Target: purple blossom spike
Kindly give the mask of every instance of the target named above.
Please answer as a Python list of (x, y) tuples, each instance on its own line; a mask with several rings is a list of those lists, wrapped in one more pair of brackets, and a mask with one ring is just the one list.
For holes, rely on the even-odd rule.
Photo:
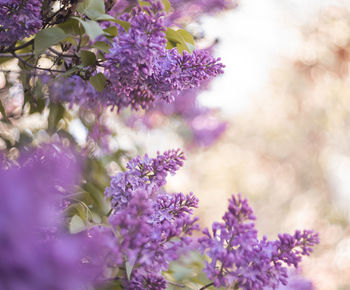
[(115, 208), (118, 209), (126, 205), (136, 190), (140, 190), (141, 189), (145, 191), (150, 195), (159, 190), (159, 188), (165, 185), (168, 173), (173, 174), (183, 165), (183, 161), (185, 158), (183, 152), (178, 149), (176, 150), (171, 150), (167, 151), (162, 154), (158, 152), (156, 158), (149, 158), (147, 154), (143, 157), (139, 156), (129, 161), (127, 165), (127, 171), (119, 173), (112, 178), (111, 181), (110, 187), (106, 188), (105, 193), (107, 197), (112, 197), (112, 201)]
[(159, 290), (166, 289), (167, 287), (167, 282), (163, 277), (158, 275), (149, 274), (147, 275), (135, 275), (135, 277), (127, 284), (126, 289), (141, 290), (145, 290), (143, 289), (150, 290)]
[[(166, 219), (162, 218), (157, 211), (160, 201), (160, 197), (155, 200), (149, 198), (146, 192), (141, 190), (137, 190), (126, 206), (118, 211), (110, 217), (109, 222), (118, 234), (115, 239), (115, 247), (119, 252), (123, 254), (124, 259), (138, 271), (131, 273), (131, 278), (138, 280), (137, 275), (148, 275), (151, 273), (159, 273), (167, 269), (169, 262), (178, 258), (181, 253), (188, 249), (188, 245), (192, 240), (190, 236), (194, 230), (198, 230), (197, 218), (191, 218), (191, 207), (197, 204), (196, 199), (191, 195), (185, 196), (181, 194), (178, 195), (172, 199), (177, 200), (180, 195), (183, 197), (181, 204), (177, 202), (173, 212), (169, 211)], [(168, 203), (174, 205), (175, 202)]]
[(209, 279), (213, 280), (215, 287), (226, 287), (231, 286), (246, 289), (262, 289), (266, 287), (274, 289), (281, 284), (286, 285), (288, 276), (287, 267), (291, 265), (297, 267), (301, 260), (302, 256), (311, 254), (313, 245), (319, 244), (318, 235), (311, 231), (296, 231), (294, 235), (285, 234), (279, 235), (279, 239), (275, 241), (268, 241), (265, 236), (262, 240), (258, 240), (255, 228), (253, 211), (248, 204), (247, 199), (242, 199), (240, 194), (237, 199), (234, 195), (229, 202), (228, 210), (223, 217), (224, 223), (214, 223), (212, 227), (212, 236), (207, 228), (203, 232), (205, 236), (199, 239), (199, 243), (202, 251), (207, 253), (212, 262), (207, 262), (204, 270)]
[(163, 289), (167, 286), (160, 277), (162, 271), (168, 270), (169, 262), (178, 258), (181, 254), (190, 249), (192, 240), (191, 236), (194, 230), (199, 230), (198, 219), (192, 217), (193, 211), (198, 205), (198, 200), (192, 193), (185, 195), (181, 193), (169, 194), (160, 189), (166, 182), (167, 173), (173, 174), (183, 165), (184, 155), (179, 149), (166, 151), (162, 155), (158, 152), (156, 158), (150, 158), (146, 155), (142, 157), (138, 156), (130, 161), (127, 165), (127, 171), (119, 174), (112, 178), (111, 185), (106, 191), (107, 196), (111, 196), (115, 210), (110, 217), (109, 221), (116, 234), (114, 243), (116, 251), (122, 253), (124, 262), (129, 266), (119, 265), (123, 267), (131, 267), (130, 279), (126, 276), (122, 279), (124, 287), (128, 289)]
[[(167, 51), (163, 7), (160, 1), (148, 1), (151, 5), (142, 7), (138, 6), (134, 7), (131, 12), (123, 15), (119, 18), (130, 23), (130, 28), (126, 32), (121, 26), (117, 37), (113, 41), (110, 53), (105, 55), (104, 74), (108, 80), (106, 86), (102, 92), (97, 92), (87, 81), (79, 80), (77, 76), (61, 80), (56, 84), (49, 84), (50, 97), (54, 100), (74, 103), (92, 108), (99, 106), (112, 108), (117, 107), (118, 111), (127, 107), (137, 110), (141, 109), (148, 110), (160, 102), (173, 102), (179, 93), (186, 89), (197, 87), (203, 80), (207, 80), (223, 73), (223, 66), (218, 59), (214, 58), (204, 50), (196, 50), (191, 54), (185, 51), (182, 55), (175, 48)], [(65, 89), (60, 91), (56, 88), (63, 83), (66, 84)]]

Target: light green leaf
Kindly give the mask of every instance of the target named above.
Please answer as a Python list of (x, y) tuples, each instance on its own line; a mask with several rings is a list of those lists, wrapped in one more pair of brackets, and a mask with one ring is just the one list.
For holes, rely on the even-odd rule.
[(51, 28), (44, 29), (39, 32), (36, 36), (34, 40), (34, 53), (39, 54), (43, 52), (48, 48), (52, 46), (57, 44), (62, 41), (68, 36), (61, 28), (57, 27), (49, 27)]
[(49, 105), (50, 110), (48, 118), (48, 130), (49, 134), (52, 134), (56, 132), (57, 128), (58, 122), (63, 118), (65, 110), (63, 106), (60, 104), (55, 104), (53, 103)]
[(85, 31), (91, 40), (93, 40), (97, 37), (103, 34), (104, 34), (104, 32), (97, 22), (93, 20), (87, 20), (85, 21), (77, 17), (71, 17), (74, 19), (78, 20), (82, 25)]
[(76, 19), (70, 18), (65, 21), (65, 22), (58, 24), (58, 27), (62, 29), (66, 34), (77, 35), (82, 35), (84, 31), (83, 32), (83, 28), (79, 25), (79, 23)]
[(103, 30), (108, 33), (114, 37), (118, 35), (118, 28), (115, 26), (111, 26), (105, 29)]
[(130, 24), (129, 22), (117, 19), (113, 21), (113, 22), (117, 23), (123, 27), (126, 32), (128, 32), (129, 28), (130, 28)]
[(149, 2), (145, 1), (139, 1), (139, 5), (142, 7), (147, 6), (151, 6), (151, 4)]
[(77, 42), (74, 37), (70, 36), (68, 36), (65, 40), (64, 38), (64, 42), (70, 43), (74, 46), (77, 46), (78, 45)]
[(90, 78), (90, 82), (91, 84), (97, 91), (102, 92), (104, 88), (106, 83), (106, 79), (103, 73), (98, 73)]
[(194, 40), (192, 36), (188, 31), (184, 30), (181, 29), (176, 31), (170, 28), (167, 28), (166, 35), (167, 41), (168, 39), (166, 48), (169, 49), (174, 48), (172, 47), (177, 47), (179, 52), (182, 54), (183, 50), (185, 50), (191, 53), (192, 53), (195, 48), (194, 44)]
[(93, 47), (98, 49), (102, 51), (102, 52), (109, 53), (109, 49), (112, 47), (107, 43), (102, 41), (98, 41), (94, 43), (93, 46)]
[(171, 4), (170, 4), (169, 0), (162, 0), (163, 5), (166, 12), (169, 12), (171, 8)]
[(167, 28), (166, 33), (166, 38), (170, 41), (177, 43), (183, 43), (186, 41), (183, 38), (181, 34), (177, 33), (178, 32), (170, 28)]
[(131, 261), (127, 261), (125, 262), (126, 272), (128, 280), (130, 280), (131, 275), (135, 262), (136, 261), (130, 262)]
[(84, 230), (85, 228), (86, 227), (84, 222), (78, 215), (74, 215), (71, 220), (69, 224), (69, 232), (73, 234), (78, 233)]
[(97, 60), (96, 57), (96, 56), (93, 52), (86, 50), (84, 50), (80, 52), (80, 58), (84, 67), (92, 65), (95, 65)]
[(195, 42), (192, 35), (191, 34), (191, 33), (183, 29), (178, 29), (180, 30), (175, 31), (180, 34), (186, 42), (191, 44), (194, 45), (195, 45)]
[(102, 14), (100, 15), (96, 18), (93, 20), (104, 21), (115, 21), (116, 19), (110, 15), (106, 14)]
[(98, 17), (105, 14), (105, 10), (104, 1), (102, 0), (84, 0), (78, 4), (77, 10), (79, 13), (87, 15), (90, 19), (95, 20), (97, 20)]
[(187, 47), (180, 43), (177, 43), (176, 46), (177, 49), (180, 54), (183, 54), (183, 51), (188, 49), (187, 48)]
[(95, 213), (93, 211), (92, 216), (93, 223), (94, 222), (98, 224), (100, 224), (102, 221), (101, 217)]

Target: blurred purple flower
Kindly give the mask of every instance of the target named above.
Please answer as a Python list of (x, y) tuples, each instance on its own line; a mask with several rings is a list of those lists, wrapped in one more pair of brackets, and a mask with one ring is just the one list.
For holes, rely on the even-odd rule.
[(299, 271), (293, 271), (293, 272), (289, 274), (288, 280), (288, 284), (286, 285), (281, 285), (276, 289), (279, 290), (296, 290), (294, 289), (301, 290), (313, 290), (314, 288), (313, 283), (309, 280), (306, 279), (300, 275)]
[[(93, 258), (97, 250), (95, 242), (84, 233), (76, 235), (68, 235), (62, 228), (62, 209), (58, 206), (62, 196), (62, 189), (68, 189), (74, 184), (70, 183), (76, 180), (76, 168), (72, 159), (71, 153), (54, 145), (47, 145), (41, 148), (25, 154), (20, 158), (18, 167), (13, 167), (7, 170), (1, 170), (0, 175), (1, 190), (0, 195), (0, 288), (11, 290), (51, 289), (74, 290), (86, 285), (95, 279), (100, 267), (96, 265)], [(51, 236), (50, 229), (55, 229)]]
[(196, 20), (196, 19), (205, 14), (214, 14), (219, 12), (225, 9), (234, 8), (236, 0), (170, 0), (171, 5), (173, 9), (173, 13), (169, 15), (166, 21), (172, 23), (179, 21), (181, 18), (192, 19)]

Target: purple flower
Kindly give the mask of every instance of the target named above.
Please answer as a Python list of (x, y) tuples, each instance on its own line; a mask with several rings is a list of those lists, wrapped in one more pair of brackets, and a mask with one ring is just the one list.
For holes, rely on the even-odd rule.
[(185, 158), (183, 152), (179, 150), (171, 150), (167, 151), (162, 154), (158, 152), (156, 158), (149, 158), (147, 153), (143, 158), (139, 156), (129, 161), (127, 165), (127, 171), (119, 173), (113, 177), (112, 176), (110, 187), (106, 188), (105, 193), (107, 197), (112, 197), (113, 206), (118, 209), (126, 205), (136, 190), (140, 190), (141, 189), (148, 193), (149, 196), (158, 191), (160, 187), (164, 186), (166, 182), (166, 177), (168, 173), (173, 174), (183, 165), (183, 161)]
[(299, 271), (293, 271), (293, 272), (289, 274), (288, 281), (287, 280), (288, 284), (286, 285), (281, 285), (276, 289), (279, 290), (295, 290), (293, 289), (302, 290), (313, 290), (314, 288), (313, 283), (310, 281), (304, 278), (300, 275)]
[(0, 0), (0, 48), (9, 46), (13, 44), (17, 41), (34, 34), (38, 32), (41, 27), (42, 23), (40, 14), (41, 10), (41, 6), (43, 1), (39, 0)]
[[(152, 128), (160, 124), (162, 119), (169, 116), (182, 119), (185, 125), (181, 127), (179, 134), (185, 137), (188, 142), (190, 148), (201, 146), (210, 146), (224, 133), (227, 124), (218, 120), (215, 116), (215, 110), (203, 107), (196, 101), (199, 93), (207, 88), (210, 81), (208, 79), (200, 82), (200, 86), (193, 88), (185, 89), (179, 92), (174, 101), (170, 103), (160, 101), (156, 103), (154, 107), (141, 115), (135, 112), (126, 120), (127, 125), (132, 127), (139, 124), (144, 125), (148, 128)], [(212, 52), (212, 47), (205, 49), (209, 56)]]
[(126, 268), (131, 267), (130, 281), (127, 276), (123, 280), (124, 286), (128, 289), (142, 289), (136, 287), (150, 287), (145, 289), (165, 289), (164, 280), (159, 278), (160, 272), (168, 269), (169, 262), (178, 258), (181, 253), (188, 250), (192, 241), (191, 237), (193, 230), (199, 230), (198, 219), (192, 217), (193, 211), (198, 205), (198, 200), (192, 193), (185, 195), (181, 193), (169, 194), (159, 188), (165, 185), (167, 173), (174, 174), (183, 164), (184, 156), (181, 150), (169, 150), (162, 154), (158, 153), (156, 158), (149, 158), (146, 154), (142, 159), (140, 156), (133, 159), (127, 164), (127, 171), (119, 174), (112, 178), (111, 185), (106, 191), (106, 195), (112, 197), (115, 212), (110, 216), (109, 221), (115, 233), (115, 250), (123, 254), (123, 259), (127, 264)]
[(135, 275), (135, 277), (128, 283), (127, 284), (125, 288), (127, 289), (134, 290), (144, 290), (142, 289), (151, 290), (159, 290), (166, 289), (167, 287), (167, 282), (162, 276), (151, 274), (147, 274), (149, 275)]
[(51, 78), (47, 75), (42, 75), (41, 79), (44, 83), (48, 85), (50, 98), (53, 102), (67, 102), (71, 105), (76, 104), (82, 106), (97, 107), (98, 109), (101, 104), (99, 103), (100, 94), (90, 83), (75, 75), (68, 77), (62, 77), (55, 81), (51, 82)]
[[(159, 1), (147, 1), (151, 4), (142, 8), (138, 6), (134, 7), (130, 13), (123, 14), (120, 19), (130, 23), (130, 28), (126, 31), (120, 27), (118, 36), (114, 39), (110, 53), (105, 55), (104, 72), (108, 80), (105, 88), (101, 93), (94, 90), (91, 85), (75, 76), (71, 78), (60, 80), (55, 84), (50, 85), (50, 90), (51, 99), (58, 101), (66, 101), (93, 108), (97, 105), (104, 107), (116, 107), (120, 110), (130, 106), (133, 110), (143, 109), (147, 110), (153, 107), (156, 102), (173, 102), (176, 96), (185, 89), (198, 87), (201, 81), (210, 79), (223, 72), (223, 66), (218, 59), (212, 57), (204, 50), (196, 50), (191, 54), (185, 51), (182, 56), (176, 49), (166, 50), (166, 43), (163, 7)], [(66, 84), (65, 89), (61, 89), (62, 83)]]
[[(138, 281), (143, 280), (145, 275), (155, 274), (160, 275), (161, 271), (167, 270), (169, 262), (178, 258), (181, 253), (188, 249), (188, 245), (192, 241), (190, 237), (194, 229), (198, 231), (197, 218), (191, 218), (192, 210), (189, 208), (197, 205), (197, 199), (191, 195), (185, 196), (181, 194), (175, 195), (169, 195), (166, 207), (163, 202), (165, 198), (150, 199), (145, 191), (137, 190), (126, 206), (118, 211), (109, 218), (110, 223), (117, 234), (115, 238), (114, 248), (123, 255), (123, 260), (127, 262), (132, 269), (131, 274), (131, 281)], [(158, 204), (163, 204), (162, 209), (168, 213), (164, 217), (162, 213), (158, 212), (160, 205)], [(125, 285), (129, 285), (130, 281), (124, 278)]]
[[(54, 145), (47, 145), (42, 148), (26, 154), (19, 160), (19, 166), (0, 171), (0, 177), (1, 188), (0, 195), (1, 200), (0, 207), (0, 284), (4, 289), (15, 290), (43, 289), (73, 290), (81, 288), (94, 280), (100, 268), (95, 262), (94, 256), (96, 252), (95, 242), (83, 233), (76, 235), (69, 235), (63, 230), (61, 208), (57, 206), (61, 199), (62, 188), (68, 189), (72, 186), (71, 182), (76, 179), (68, 176), (76, 176), (76, 168), (71, 160), (70, 153)], [(53, 236), (47, 229), (55, 229)]]
[(169, 15), (166, 21), (172, 23), (177, 21), (182, 18), (192, 18), (196, 19), (204, 14), (212, 14), (222, 11), (220, 10), (228, 9), (234, 7), (234, 0), (170, 0), (171, 5), (174, 10), (172, 14)]
[(275, 241), (268, 241), (265, 236), (262, 240), (258, 240), (255, 228), (253, 210), (249, 207), (248, 202), (239, 195), (237, 199), (234, 195), (229, 202), (229, 207), (223, 218), (224, 223), (214, 223), (212, 227), (212, 236), (207, 228), (203, 232), (205, 236), (199, 239), (200, 249), (207, 254), (211, 260), (210, 264), (207, 262), (204, 270), (209, 279), (213, 280), (216, 287), (225, 286), (223, 287), (233, 286), (245, 289), (261, 289), (265, 287), (269, 287), (274, 289), (281, 283), (287, 285), (287, 266), (293, 265), (297, 267), (303, 255), (308, 255), (312, 252), (312, 247), (319, 242), (318, 235), (310, 231), (296, 231), (294, 235), (285, 234), (279, 235), (279, 239)]

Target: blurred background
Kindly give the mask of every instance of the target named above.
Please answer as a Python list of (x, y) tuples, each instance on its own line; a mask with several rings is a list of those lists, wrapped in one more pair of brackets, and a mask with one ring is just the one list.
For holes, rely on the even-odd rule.
[[(313, 281), (317, 289), (350, 289), (350, 74), (350, 1), (272, 0), (247, 0), (239, 2), (237, 8), (214, 17), (201, 18), (203, 30), (209, 43), (220, 37), (214, 53), (221, 57), (226, 66), (225, 73), (221, 78), (213, 81), (209, 90), (199, 96), (201, 103), (220, 110), (224, 120), (228, 123), (226, 131), (214, 145), (206, 149), (197, 148), (187, 152), (187, 162), (184, 169), (169, 180), (168, 189), (175, 191), (193, 192), (200, 197), (199, 213), (202, 225), (209, 225), (215, 220), (220, 220), (227, 206), (227, 200), (232, 193), (241, 193), (248, 198), (256, 213), (259, 233), (273, 239), (280, 232), (292, 232), (296, 229), (314, 229), (320, 233), (321, 242), (314, 255), (302, 262), (302, 274)], [(166, 127), (143, 134), (141, 143), (146, 146), (146, 151), (151, 153), (157, 150), (183, 145), (182, 141)]]

